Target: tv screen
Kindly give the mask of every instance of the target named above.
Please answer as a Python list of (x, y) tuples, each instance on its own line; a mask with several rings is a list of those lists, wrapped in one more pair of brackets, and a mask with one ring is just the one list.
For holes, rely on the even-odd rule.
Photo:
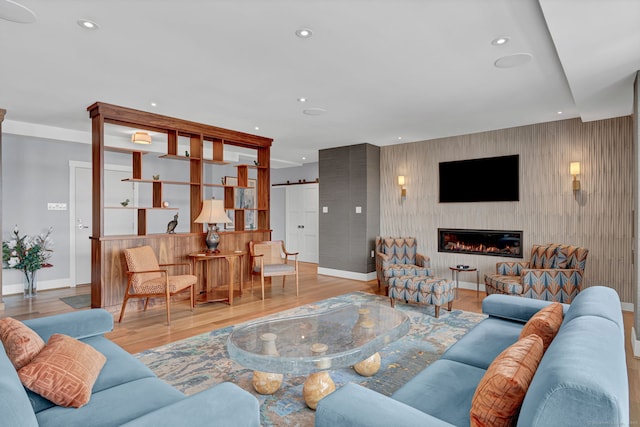
[(439, 163), (439, 202), (443, 203), (519, 201), (519, 155), (504, 156), (464, 160)]

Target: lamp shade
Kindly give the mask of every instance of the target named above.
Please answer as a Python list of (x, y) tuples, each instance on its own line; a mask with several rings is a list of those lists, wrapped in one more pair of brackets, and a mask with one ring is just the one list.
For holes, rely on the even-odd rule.
[(213, 199), (208, 199), (203, 201), (202, 209), (200, 213), (194, 222), (199, 223), (207, 223), (211, 224), (222, 223), (229, 223), (233, 222), (228, 218), (224, 209), (224, 204), (223, 200)]
[(398, 185), (402, 186), (405, 185), (405, 176), (399, 175), (398, 178)]
[(142, 144), (151, 144), (151, 137), (148, 133), (144, 132), (135, 132), (132, 136), (132, 141), (133, 143)]
[(570, 174), (574, 176), (580, 174), (580, 163), (578, 162), (571, 162), (570, 165)]

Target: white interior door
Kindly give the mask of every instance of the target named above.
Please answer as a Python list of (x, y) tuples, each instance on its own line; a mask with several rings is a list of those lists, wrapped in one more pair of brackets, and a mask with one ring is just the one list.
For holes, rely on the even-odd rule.
[(318, 201), (319, 193), (317, 184), (308, 184), (306, 185), (295, 185), (286, 187), (285, 203), (286, 207), (285, 217), (286, 223), (286, 248), (291, 252), (299, 252), (298, 260), (305, 262), (318, 263)]
[[(75, 275), (74, 285), (87, 284), (91, 282), (91, 248), (90, 239), (92, 227), (92, 179), (90, 167), (78, 166), (72, 169), (75, 183), (73, 191), (73, 213), (75, 217), (74, 226), (72, 230), (75, 253), (74, 260), (75, 267), (72, 271)], [(136, 192), (133, 183), (121, 181), (131, 176), (131, 172), (127, 170), (117, 170), (105, 168), (104, 175), (105, 183), (104, 200), (105, 206), (119, 206), (121, 201), (130, 200), (130, 206), (135, 206), (136, 200)], [(127, 235), (136, 234), (135, 210), (126, 209), (105, 209), (104, 215), (105, 235)]]

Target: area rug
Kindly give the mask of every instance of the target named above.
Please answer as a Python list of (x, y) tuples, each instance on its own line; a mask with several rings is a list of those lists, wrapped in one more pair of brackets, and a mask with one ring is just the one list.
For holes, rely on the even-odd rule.
[(82, 295), (77, 295), (69, 297), (63, 297), (59, 299), (75, 309), (89, 308), (91, 303), (91, 294), (84, 294)]
[[(229, 359), (226, 349), (226, 340), (233, 327), (227, 327), (140, 353), (135, 356), (152, 369), (158, 377), (188, 395), (193, 394), (225, 381), (233, 382), (258, 397), (261, 409), (261, 422), (263, 426), (313, 426), (315, 412), (307, 407), (302, 397), (302, 388), (306, 377), (285, 374), (281, 388), (272, 395), (260, 395), (254, 391), (251, 384), (252, 370), (246, 369)], [(486, 316), (481, 314), (455, 310), (451, 312), (441, 310), (439, 319), (434, 318), (434, 307), (397, 303), (396, 308), (406, 313), (411, 320), (411, 328), (407, 335), (380, 351), (382, 362), (381, 370), (372, 377), (361, 377), (351, 368), (331, 370), (330, 375), (338, 388), (350, 381), (386, 395), (390, 395), (428, 365), (439, 358), (446, 350)], [(371, 303), (390, 304), (387, 297), (360, 292), (354, 292), (278, 313), (264, 318), (277, 318), (322, 311), (351, 303)]]

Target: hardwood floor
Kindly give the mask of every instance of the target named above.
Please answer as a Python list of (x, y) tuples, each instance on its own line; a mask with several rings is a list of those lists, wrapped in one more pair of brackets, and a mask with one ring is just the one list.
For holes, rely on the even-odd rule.
[[(122, 323), (115, 323), (114, 330), (106, 336), (132, 354), (216, 329), (240, 323), (291, 308), (350, 292), (359, 291), (380, 294), (376, 281), (363, 282), (317, 275), (317, 265), (301, 263), (300, 272), (300, 296), (296, 298), (294, 281), (290, 277), (284, 290), (280, 278), (274, 278), (272, 287), (265, 285), (265, 301), (260, 299), (260, 281), (254, 281), (253, 295), (250, 291), (250, 282), (245, 282), (245, 290), (242, 296), (237, 295), (232, 306), (222, 303), (198, 304), (193, 314), (189, 309), (187, 301), (178, 301), (172, 305), (172, 323), (170, 327), (166, 326), (166, 317), (164, 303), (144, 312), (128, 311)], [(90, 293), (90, 286), (40, 292), (35, 300), (25, 301), (21, 295), (4, 296), (5, 310), (0, 316), (10, 316), (20, 320), (73, 311), (74, 309), (59, 299), (63, 297)], [(640, 424), (640, 359), (634, 357), (629, 339), (633, 322), (633, 313), (623, 312), (625, 327), (627, 365), (630, 389), (630, 398), (631, 426)], [(454, 308), (474, 312), (481, 312), (481, 304), (484, 294), (478, 294), (474, 291), (461, 289), (454, 303)]]

